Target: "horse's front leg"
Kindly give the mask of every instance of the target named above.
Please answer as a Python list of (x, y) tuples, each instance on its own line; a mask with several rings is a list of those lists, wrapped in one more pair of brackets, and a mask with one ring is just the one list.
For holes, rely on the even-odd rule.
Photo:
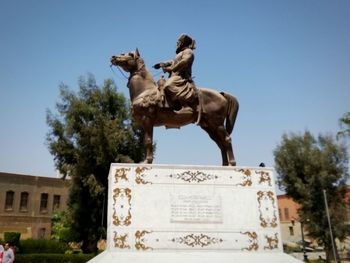
[(145, 163), (151, 164), (153, 161), (153, 124), (150, 118), (146, 117), (145, 118), (143, 123), (144, 133), (144, 138), (145, 154), (146, 154), (144, 162)]

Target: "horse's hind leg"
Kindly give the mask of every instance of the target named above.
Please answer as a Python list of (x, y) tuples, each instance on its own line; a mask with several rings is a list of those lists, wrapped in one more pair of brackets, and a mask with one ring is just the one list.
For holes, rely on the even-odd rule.
[(222, 145), (223, 145), (227, 155), (228, 163), (229, 166), (235, 166), (236, 164), (236, 163), (233, 152), (231, 140), (230, 135), (226, 130), (224, 126), (222, 125), (217, 128), (217, 134), (218, 132), (219, 139), (222, 143)]
[(218, 138), (218, 137), (215, 133), (215, 129), (211, 129), (208, 127), (202, 127), (202, 129), (203, 129), (207, 132), (210, 137), (217, 145), (220, 149), (222, 157), (222, 165), (224, 166), (228, 166), (229, 164), (226, 151), (225, 148)]
[[(236, 164), (232, 148), (231, 140), (230, 136), (223, 125), (219, 125), (211, 128), (209, 127), (205, 128), (205, 129), (213, 140), (216, 142), (220, 149), (222, 153), (223, 165), (235, 166)], [(208, 130), (211, 131), (209, 134)]]

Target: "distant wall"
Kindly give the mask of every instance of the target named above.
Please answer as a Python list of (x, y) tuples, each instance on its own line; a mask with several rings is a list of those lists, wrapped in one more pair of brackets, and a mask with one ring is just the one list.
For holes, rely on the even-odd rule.
[(21, 239), (33, 238), (36, 239), (40, 238), (49, 239), (51, 235), (51, 218), (54, 211), (62, 211), (66, 210), (67, 206), (69, 181), (56, 178), (7, 173), (0, 172), (0, 238), (3, 239), (5, 232), (21, 232)]

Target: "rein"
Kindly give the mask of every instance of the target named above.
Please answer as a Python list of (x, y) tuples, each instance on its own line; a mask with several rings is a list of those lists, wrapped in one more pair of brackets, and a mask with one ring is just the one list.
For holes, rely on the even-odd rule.
[[(126, 79), (128, 79), (128, 78), (120, 68), (119, 66), (115, 65), (118, 69), (122, 76)], [(112, 72), (117, 76), (117, 75), (113, 69), (112, 65), (113, 67), (113, 64), (111, 64), (110, 67)]]
[[(121, 70), (120, 66), (111, 64), (110, 67), (112, 72), (117, 76), (117, 75), (113, 69), (113, 66), (116, 66), (119, 71), (124, 78), (128, 80), (129, 78), (129, 77), (125, 75), (125, 73)], [(141, 65), (143, 66), (132, 74), (133, 75), (134, 75), (140, 72), (140, 70), (144, 68), (145, 66), (146, 65)], [(159, 73), (151, 74), (153, 78), (154, 78), (160, 75), (161, 74), (163, 73), (161, 72), (157, 72)]]
[(203, 105), (202, 92), (199, 88), (198, 90), (198, 105), (199, 103), (198, 107), (199, 105), (198, 109), (198, 113), (197, 120), (195, 124), (198, 125), (199, 125), (201, 120), (203, 108)]

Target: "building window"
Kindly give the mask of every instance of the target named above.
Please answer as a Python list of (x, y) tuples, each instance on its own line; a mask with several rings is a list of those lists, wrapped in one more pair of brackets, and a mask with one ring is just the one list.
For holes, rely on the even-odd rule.
[(280, 220), (282, 220), (282, 216), (281, 209), (278, 209)]
[(23, 192), (21, 193), (20, 202), (20, 211), (24, 212), (28, 210), (28, 198), (29, 194), (27, 192)]
[(284, 208), (284, 210), (285, 220), (289, 220), (289, 209), (288, 208)]
[(43, 193), (41, 194), (40, 207), (40, 212), (47, 212), (48, 199), (48, 195), (47, 193)]
[(44, 228), (39, 228), (38, 233), (38, 238), (40, 239), (44, 239), (45, 237), (46, 229)]
[(5, 210), (10, 211), (14, 210), (13, 209), (14, 197), (14, 191), (7, 191), (6, 194), (5, 206)]
[(54, 195), (53, 200), (53, 210), (55, 210), (59, 209), (60, 205), (60, 195)]
[(294, 236), (294, 230), (293, 226), (289, 226), (289, 232), (290, 236)]

